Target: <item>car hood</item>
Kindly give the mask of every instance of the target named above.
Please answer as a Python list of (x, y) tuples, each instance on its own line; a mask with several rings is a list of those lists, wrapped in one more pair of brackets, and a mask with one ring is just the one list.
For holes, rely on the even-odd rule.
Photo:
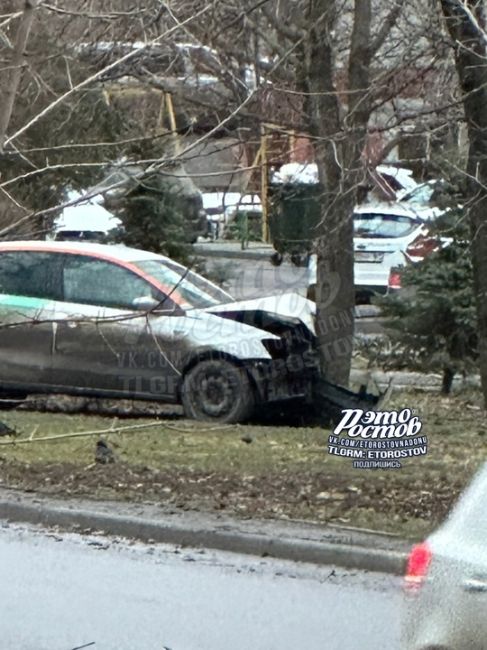
[(154, 332), (160, 335), (173, 336), (176, 344), (176, 339), (184, 339), (192, 350), (212, 349), (227, 353), (241, 359), (253, 358), (268, 359), (270, 355), (262, 342), (266, 339), (278, 339), (279, 335), (254, 326), (246, 321), (237, 322), (225, 319), (202, 310), (193, 310), (186, 313), (186, 315), (172, 318), (154, 316), (153, 321)]
[(296, 292), (286, 293), (252, 299), (248, 299), (209, 307), (203, 310), (209, 313), (245, 322), (250, 323), (251, 319), (243, 319), (244, 315), (256, 315), (260, 313), (264, 313), (278, 317), (285, 321), (291, 319), (300, 320), (313, 335), (316, 333), (315, 326), (315, 321), (316, 307), (315, 303), (305, 298)]

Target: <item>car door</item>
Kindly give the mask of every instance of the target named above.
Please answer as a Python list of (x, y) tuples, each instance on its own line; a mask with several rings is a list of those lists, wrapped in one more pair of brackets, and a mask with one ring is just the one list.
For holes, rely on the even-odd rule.
[[(156, 317), (145, 313), (144, 304), (155, 298), (158, 292), (146, 279), (117, 263), (84, 255), (64, 254), (61, 265), (63, 300), (58, 306), (57, 315), (63, 317), (57, 322), (53, 347), (53, 375), (55, 383), (59, 390), (123, 396), (139, 396), (168, 399), (175, 398), (178, 375), (170, 358), (173, 352), (174, 342), (157, 336), (152, 325)], [(171, 300), (165, 302), (170, 319), (172, 311)]]
[(49, 253), (32, 250), (0, 251), (0, 384), (2, 388), (17, 387), (42, 388), (50, 383), (51, 359), (56, 300), (60, 297), (60, 280), (55, 257)]

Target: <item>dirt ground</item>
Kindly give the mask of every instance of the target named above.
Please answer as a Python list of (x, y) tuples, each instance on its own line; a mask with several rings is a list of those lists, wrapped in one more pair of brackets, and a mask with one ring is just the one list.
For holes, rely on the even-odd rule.
[[(100, 410), (100, 404), (50, 398), (46, 407), (74, 412), (62, 413), (18, 410), (4, 411), (0, 419), (18, 431), (17, 438), (0, 437), (0, 485), (64, 497), (80, 496), (93, 498), (166, 504), (170, 509), (221, 511), (243, 517), (285, 518), (337, 523), (369, 529), (386, 531), (412, 538), (422, 537), (443, 518), (461, 490), (486, 456), (487, 423), (478, 393), (470, 392), (447, 398), (425, 393), (402, 392), (393, 396), (390, 408), (413, 408), (423, 421), (423, 433), (429, 437), (428, 456), (408, 460), (401, 470), (355, 470), (350, 459), (332, 457), (327, 452), (328, 431), (319, 426), (279, 426), (261, 423), (220, 427), (184, 420), (177, 409), (161, 409), (153, 405), (103, 405), (104, 414), (87, 414), (86, 410)], [(95, 446), (101, 436), (114, 452), (115, 462), (106, 464), (95, 463)], [(124, 427), (123, 431), (112, 431), (111, 427)], [(296, 414), (296, 420), (303, 420), (302, 414)]]

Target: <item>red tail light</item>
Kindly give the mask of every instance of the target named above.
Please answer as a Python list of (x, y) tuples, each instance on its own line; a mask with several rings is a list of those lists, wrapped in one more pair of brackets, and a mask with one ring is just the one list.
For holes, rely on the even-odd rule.
[(406, 252), (407, 256), (414, 258), (423, 258), (430, 254), (438, 248), (438, 241), (434, 238), (420, 233), (408, 246)]
[(388, 289), (394, 290), (401, 289), (401, 274), (399, 268), (392, 267), (390, 270), (388, 282)]
[(426, 577), (432, 558), (432, 552), (429, 546), (426, 542), (414, 546), (411, 551), (408, 560), (405, 578), (406, 583), (406, 587), (419, 587)]

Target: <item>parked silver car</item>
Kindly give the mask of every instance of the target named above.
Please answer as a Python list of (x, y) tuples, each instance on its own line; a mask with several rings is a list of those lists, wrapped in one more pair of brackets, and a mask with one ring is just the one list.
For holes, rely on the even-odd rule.
[(423, 543), (415, 546), (410, 553), (405, 580), (405, 615), (403, 625), (403, 650), (487, 650), (487, 462), (479, 472), (454, 509), (451, 515), (443, 525)]
[(256, 406), (274, 401), (294, 399), (310, 400), (318, 360), (313, 329), (313, 304), (298, 295), (273, 296), (246, 302), (235, 302), (231, 296), (201, 276), (165, 257), (121, 246), (68, 242), (19, 241), (0, 243), (0, 392), (4, 397), (35, 392), (89, 394), (104, 397), (127, 397), (182, 403), (187, 415), (193, 418), (237, 423), (248, 418)]

